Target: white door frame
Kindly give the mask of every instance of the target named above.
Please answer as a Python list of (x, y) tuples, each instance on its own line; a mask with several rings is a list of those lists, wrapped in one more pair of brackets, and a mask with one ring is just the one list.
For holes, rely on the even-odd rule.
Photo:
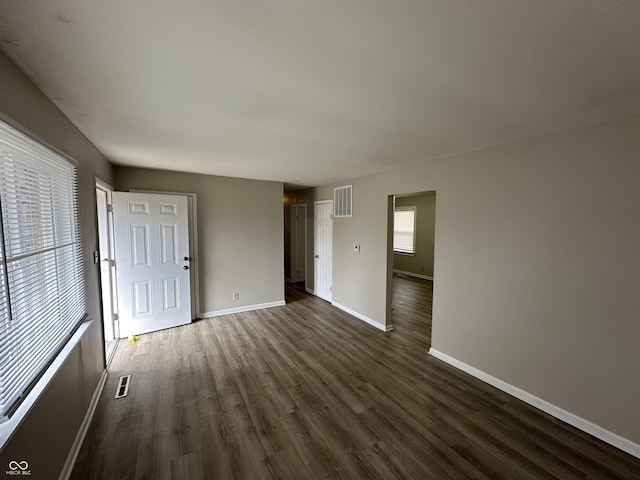
[(198, 236), (197, 221), (197, 193), (175, 192), (153, 190), (129, 189), (129, 193), (147, 193), (186, 196), (188, 200), (188, 218), (189, 240), (189, 249), (191, 253), (190, 271), (191, 277), (191, 314), (192, 320), (196, 320), (200, 315), (199, 274)]
[[(320, 297), (332, 303), (332, 288), (333, 266), (333, 200), (314, 201), (314, 291), (315, 295)], [(329, 293), (326, 297), (320, 294), (318, 286), (319, 273), (317, 267), (315, 259), (317, 258), (318, 232), (318, 216), (317, 211), (319, 205), (329, 205), (331, 208), (330, 221), (331, 219), (331, 246), (329, 262), (331, 271), (331, 285), (329, 289)]]
[[(103, 212), (103, 223), (101, 223), (99, 214), (97, 212), (97, 232), (99, 236), (98, 250), (101, 280), (100, 280), (102, 320), (105, 349), (104, 353), (105, 357), (105, 367), (109, 365), (115, 353), (119, 338), (119, 331), (117, 319), (117, 294), (114, 267), (115, 254), (114, 249), (114, 234), (111, 195), (114, 189), (111, 185), (96, 176), (95, 181), (96, 195), (99, 191), (105, 193), (106, 199), (106, 211)], [(102, 279), (102, 263), (105, 262), (109, 264), (108, 273), (108, 279)], [(113, 335), (109, 349), (106, 348), (106, 330), (112, 331)], [(100, 247), (105, 245), (101, 240), (106, 241), (106, 252)], [(109, 317), (111, 318), (105, 318), (105, 311)], [(105, 238), (99, 237), (101, 232)], [(96, 202), (96, 212), (99, 207)], [(111, 321), (111, 325), (107, 324)]]
[(307, 203), (295, 204), (290, 206), (290, 236), (291, 270), (290, 277), (292, 282), (300, 281), (300, 275), (294, 272), (299, 270), (298, 257), (299, 259), (297, 231), (298, 233), (298, 221), (297, 216), (294, 222), (294, 213), (299, 208), (303, 208), (303, 214), (302, 214), (304, 229), (304, 246), (305, 252), (304, 257), (305, 265), (303, 265), (304, 269), (304, 276), (305, 288), (307, 283), (307, 268), (306, 263), (307, 239), (307, 229), (306, 225), (307, 217)]

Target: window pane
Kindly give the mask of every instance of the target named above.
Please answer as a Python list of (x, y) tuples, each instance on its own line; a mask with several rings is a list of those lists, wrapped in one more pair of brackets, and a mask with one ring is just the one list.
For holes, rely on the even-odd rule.
[(393, 248), (395, 252), (410, 253), (414, 253), (415, 237), (415, 211), (414, 207), (408, 207), (408, 209), (399, 210), (395, 210), (394, 215), (394, 233)]
[(15, 405), (25, 396), (25, 392), (60, 350), (84, 315), (85, 309), (82, 257), (77, 211), (77, 174), (75, 165), (61, 155), (43, 146), (12, 127), (0, 122), (0, 199), (3, 235), (0, 239), (0, 345), (0, 421), (10, 413)]

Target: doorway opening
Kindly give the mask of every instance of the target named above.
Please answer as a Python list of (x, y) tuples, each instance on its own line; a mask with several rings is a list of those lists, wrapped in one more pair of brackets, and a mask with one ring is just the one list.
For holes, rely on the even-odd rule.
[(307, 280), (306, 279), (306, 230), (307, 208), (307, 204), (295, 204), (290, 207), (290, 247), (291, 253), (290, 266), (290, 279), (292, 283), (304, 282), (306, 287)]
[(200, 309), (199, 260), (198, 233), (197, 221), (198, 215), (198, 209), (197, 194), (189, 192), (177, 192), (156, 190), (134, 189), (130, 189), (129, 193), (145, 193), (184, 196), (187, 198), (187, 209), (189, 238), (190, 266), (189, 270), (190, 274), (191, 294), (191, 318), (194, 321), (202, 317), (202, 313)]
[(408, 329), (415, 333), (416, 337), (429, 348), (431, 344), (433, 292), (434, 276), (434, 263), (436, 191), (389, 196), (389, 212), (387, 292), (387, 324), (391, 323), (395, 329)]
[(99, 254), (100, 276), (100, 285), (102, 302), (102, 319), (104, 342), (105, 366), (108, 366), (115, 352), (119, 336), (117, 317), (117, 306), (116, 295), (114, 238), (112, 204), (112, 196), (113, 188), (105, 182), (96, 178), (96, 198)]

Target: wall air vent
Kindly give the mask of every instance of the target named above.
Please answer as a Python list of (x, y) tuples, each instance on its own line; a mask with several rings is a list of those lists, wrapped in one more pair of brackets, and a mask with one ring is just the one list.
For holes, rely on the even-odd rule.
[(352, 217), (352, 185), (345, 186), (334, 188), (334, 217)]

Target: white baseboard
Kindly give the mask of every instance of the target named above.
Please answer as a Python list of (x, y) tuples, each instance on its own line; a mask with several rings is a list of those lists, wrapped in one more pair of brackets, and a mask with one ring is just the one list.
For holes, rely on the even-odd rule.
[(82, 423), (78, 432), (59, 477), (59, 480), (67, 480), (71, 474), (85, 437), (87, 433), (103, 390), (109, 372), (105, 369), (102, 374)]
[(337, 302), (331, 301), (332, 305), (361, 320), (375, 327), (376, 328), (385, 332), (389, 332), (393, 330), (393, 325), (385, 325), (374, 320), (341, 304)]
[(517, 398), (543, 411), (548, 414), (577, 428), (640, 459), (640, 445), (605, 429), (583, 418), (578, 416), (503, 381), (430, 347), (429, 354)]
[(305, 291), (310, 294), (315, 295), (315, 290), (308, 288), (310, 287), (305, 286)]
[(432, 281), (435, 279), (433, 277), (421, 274), (395, 269), (393, 269), (393, 273), (395, 273), (413, 277)]
[(235, 313), (239, 313), (256, 310), (287, 305), (283, 299), (278, 301), (251, 305), (219, 310), (208, 312), (200, 313), (199, 316), (201, 318), (209, 318), (231, 314)]

